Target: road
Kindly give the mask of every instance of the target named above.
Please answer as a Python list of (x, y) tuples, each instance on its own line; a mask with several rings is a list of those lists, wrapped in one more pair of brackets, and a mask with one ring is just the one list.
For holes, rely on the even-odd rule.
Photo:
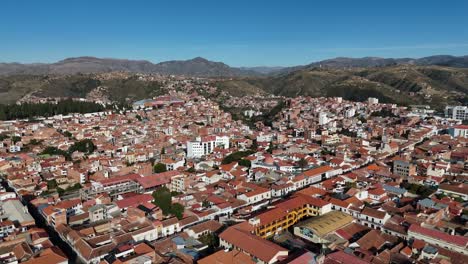
[[(47, 225), (45, 220), (35, 207), (28, 202), (21, 198), (22, 203), (27, 205), (28, 210), (31, 215), (35, 220), (36, 226), (45, 230), (48, 234), (50, 239), (53, 244), (61, 249), (68, 258), (70, 263), (79, 263), (76, 253), (72, 249), (66, 242), (64, 242), (55, 230), (51, 227)], [(9, 192), (15, 192), (13, 188), (10, 187), (5, 179), (3, 179), (1, 185)]]

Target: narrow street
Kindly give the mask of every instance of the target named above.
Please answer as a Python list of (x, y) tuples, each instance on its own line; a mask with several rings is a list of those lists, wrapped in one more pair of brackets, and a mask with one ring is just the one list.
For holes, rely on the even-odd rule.
[[(35, 220), (36, 226), (45, 230), (48, 234), (52, 243), (56, 246), (60, 248), (68, 258), (70, 263), (79, 263), (76, 254), (67, 243), (63, 241), (56, 231), (51, 227), (47, 225), (45, 219), (40, 214), (37, 209), (28, 202), (23, 200), (21, 200), (22, 203), (27, 205), (28, 210), (31, 215)], [(9, 192), (14, 192), (14, 189), (10, 187), (4, 178), (1, 183), (5, 190)]]

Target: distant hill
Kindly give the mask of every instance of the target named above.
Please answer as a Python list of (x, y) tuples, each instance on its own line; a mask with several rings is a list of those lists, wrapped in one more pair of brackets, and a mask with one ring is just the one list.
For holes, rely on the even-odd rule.
[(348, 68), (344, 69), (311, 67), (276, 76), (243, 78), (221, 82), (218, 87), (227, 91), (234, 90), (264, 91), (271, 94), (292, 97), (304, 95), (313, 97), (326, 96), (337, 96), (356, 101), (363, 101), (370, 97), (378, 97), (382, 102), (395, 103), (406, 105), (415, 104), (427, 104), (440, 107), (450, 103), (463, 104), (468, 103), (468, 69), (454, 68), (439, 66), (423, 66), (411, 64), (401, 64), (397, 65), (361, 68)]
[(468, 68), (468, 56), (461, 56), (459, 57), (447, 55), (438, 55), (434, 56), (426, 57), (411, 61), (409, 62), (418, 65), (434, 65), (451, 67)]
[[(409, 63), (389, 66), (349, 68), (342, 69), (317, 67), (307, 68), (279, 75), (263, 76), (253, 76), (211, 79), (212, 84), (229, 95), (236, 97), (248, 95), (267, 95), (271, 94), (289, 97), (302, 96), (318, 97), (323, 96), (340, 96), (346, 99), (357, 101), (362, 101), (370, 97), (378, 97), (382, 102), (395, 103), (406, 105), (415, 104), (427, 104), (440, 108), (447, 104), (468, 104), (468, 69), (439, 66), (422, 66)], [(142, 79), (134, 74), (129, 74), (122, 77), (118, 74), (113, 77), (104, 76), (100, 74), (89, 74), (45, 75), (20, 75), (0, 76), (0, 103), (13, 103), (22, 98), (30, 96), (43, 97), (86, 97), (93, 98), (95, 93), (100, 93), (111, 101), (137, 100), (163, 94), (162, 83), (156, 80), (152, 81)], [(183, 67), (178, 69), (178, 72), (196, 71), (186, 67), (202, 67), (211, 74), (225, 74), (232, 73), (229, 68), (220, 67), (202, 59), (194, 59), (199, 62), (187, 64)], [(180, 63), (176, 61), (158, 65), (160, 72), (172, 72)], [(144, 63), (135, 65), (128, 65), (127, 68), (140, 69), (145, 69)], [(73, 64), (66, 63), (71, 70)], [(96, 68), (95, 64), (89, 64)], [(115, 69), (119, 66), (114, 65)]]
[[(180, 75), (210, 77), (230, 77), (213, 79), (213, 84), (231, 96), (256, 95), (266, 95), (271, 94), (289, 97), (300, 96), (340, 96), (348, 100), (362, 101), (370, 97), (377, 97), (383, 102), (399, 103), (404, 105), (417, 104), (428, 104), (440, 108), (447, 104), (468, 104), (468, 56), (459, 57), (444, 55), (439, 55), (417, 59), (406, 58), (392, 59), (371, 57), (359, 58), (338, 58), (317, 62), (302, 66), (284, 68), (278, 67), (261, 67), (239, 68), (231, 67), (223, 63), (210, 61), (200, 57), (188, 60), (160, 62), (156, 64), (142, 60), (103, 59), (92, 57), (69, 58), (55, 63), (43, 64), (0, 63), (0, 92), (0, 103), (13, 103), (22, 98), (30, 96), (49, 97), (87, 97), (94, 98), (95, 93), (100, 93), (110, 100), (116, 101), (141, 99), (165, 93), (161, 90), (162, 84), (158, 81), (142, 81), (134, 73), (156, 73), (168, 75)], [(114, 72), (117, 71), (130, 72), (130, 78), (106, 77), (101, 78), (98, 73)]]
[(0, 63), (0, 75), (28, 74), (33, 75), (59, 74), (96, 73), (101, 73), (117, 71), (121, 71), (135, 73), (150, 73), (170, 75), (178, 75), (208, 77), (231, 77), (277, 75), (286, 74), (294, 71), (315, 68), (332, 68), (336, 69), (359, 68), (382, 67), (407, 64), (424, 66), (433, 65), (462, 68), (468, 68), (468, 56), (463, 56), (459, 57), (447, 55), (439, 55), (435, 56), (427, 57), (417, 59), (407, 58), (401, 58), (397, 59), (391, 58), (367, 57), (361, 58), (350, 58), (342, 57), (315, 62), (303, 66), (285, 67), (231, 67), (221, 62), (215, 62), (199, 57), (188, 60), (178, 60), (161, 62), (155, 64), (145, 60), (134, 60), (88, 57), (90, 56), (69, 58), (53, 63), (48, 64), (42, 63), (31, 64), (9, 63)]
[(240, 67), (240, 69), (245, 70), (256, 72), (262, 74), (270, 74), (278, 72), (285, 68), (286, 67), (276, 66), (271, 67), (267, 66), (258, 66), (256, 67)]
[(284, 74), (299, 70), (315, 68), (331, 68), (336, 69), (359, 68), (363, 68), (382, 67), (400, 65), (408, 64), (413, 65), (428, 66), (432, 65), (462, 68), (468, 68), (468, 56), (461, 56), (459, 57), (447, 55), (437, 55), (435, 56), (425, 57), (417, 59), (409, 58), (390, 58), (370, 57), (356, 58), (340, 57), (311, 63), (307, 65), (301, 66), (287, 67), (273, 73), (274, 74)]
[(220, 62), (215, 62), (199, 57), (190, 60), (168, 61), (155, 64), (145, 60), (135, 60), (113, 59), (89, 57), (78, 57), (74, 58), (68, 58), (64, 60), (49, 64), (30, 64), (8, 63), (0, 63), (0, 75), (29, 74), (37, 75), (44, 74), (66, 74), (89, 73), (103, 73), (107, 72), (120, 71), (138, 73), (153, 73), (171, 75), (181, 75), (207, 77), (219, 77), (248, 76), (259, 75), (258, 72), (247, 69), (243, 69), (232, 67)]
[(157, 73), (175, 75), (205, 76), (218, 77), (247, 76), (259, 75), (254, 71), (248, 69), (244, 69), (231, 67), (221, 62), (215, 62), (199, 57), (190, 60), (180, 61), (168, 61), (155, 64), (153, 69), (153, 73)]

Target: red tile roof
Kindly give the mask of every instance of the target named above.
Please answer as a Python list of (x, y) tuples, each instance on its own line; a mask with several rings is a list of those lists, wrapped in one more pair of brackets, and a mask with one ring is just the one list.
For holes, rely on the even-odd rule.
[(409, 229), (408, 231), (411, 232), (434, 238), (444, 241), (451, 244), (455, 244), (464, 247), (466, 247), (468, 243), (468, 237), (454, 235), (450, 235), (447, 233), (440, 231), (432, 229), (425, 228), (420, 226), (416, 224), (412, 224)]
[(148, 194), (139, 194), (141, 195), (137, 195), (121, 200), (115, 202), (118, 207), (121, 208), (135, 207), (139, 205), (140, 204), (144, 204), (148, 202), (151, 202), (153, 199), (152, 195)]
[(161, 177), (161, 176), (157, 174), (154, 174), (149, 176), (143, 177), (142, 177), (135, 180), (145, 189), (161, 186), (169, 183), (170, 182), (170, 178), (166, 177)]
[(343, 251), (337, 251), (326, 256), (324, 262), (324, 264), (369, 264), (370, 262), (364, 260), (357, 257), (353, 255), (348, 254)]
[(320, 175), (329, 171), (332, 171), (333, 169), (333, 168), (327, 165), (325, 166), (318, 167), (310, 170), (308, 170), (303, 173), (302, 174), (308, 177)]
[(283, 255), (287, 256), (288, 250), (274, 243), (262, 238), (256, 236), (247, 231), (240, 229), (237, 225), (228, 228), (228, 229), (221, 233), (219, 237), (223, 240), (231, 244), (235, 247), (240, 249), (248, 254), (268, 263), (276, 256), (282, 252), (286, 253)]

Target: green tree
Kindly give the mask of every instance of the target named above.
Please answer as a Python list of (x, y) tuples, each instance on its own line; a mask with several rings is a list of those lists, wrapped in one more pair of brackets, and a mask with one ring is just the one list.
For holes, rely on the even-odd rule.
[(376, 111), (371, 114), (371, 116), (380, 117), (399, 117), (393, 113), (391, 109), (383, 108), (385, 109), (379, 110), (381, 111)]
[(17, 136), (12, 136), (11, 140), (13, 143), (14, 144), (20, 141), (21, 141), (21, 137)]
[(47, 189), (50, 190), (55, 190), (57, 187), (58, 186), (56, 180), (54, 179), (47, 181)]
[(175, 216), (179, 219), (182, 219), (183, 217), (184, 210), (184, 206), (178, 203), (176, 203), (172, 204), (172, 197), (178, 194), (179, 193), (171, 193), (169, 189), (166, 187), (161, 187), (154, 191), (152, 195), (154, 199), (153, 203), (159, 207), (162, 211), (164, 215), (169, 215), (171, 214)]
[(211, 205), (209, 201), (208, 200), (204, 200), (202, 203), (202, 207), (207, 208), (209, 208)]
[(241, 160), (241, 159), (254, 153), (254, 151), (248, 150), (246, 151), (241, 151), (235, 152), (227, 156), (222, 160), (222, 164), (228, 164), (232, 162)]
[(77, 151), (89, 154), (93, 153), (96, 149), (97, 148), (94, 144), (91, 139), (84, 139), (74, 143), (68, 150), (68, 151), (70, 154), (76, 151)]
[(171, 214), (175, 215), (179, 220), (183, 218), (184, 210), (185, 210), (184, 206), (178, 203), (173, 203), (171, 207)]
[(100, 104), (89, 102), (73, 101), (72, 99), (63, 100), (56, 103), (28, 103), (18, 104), (4, 105), (0, 105), (0, 120), (27, 119), (33, 119), (39, 116), (47, 117), (60, 114), (79, 113), (99, 112), (105, 110), (104, 106)]
[(161, 163), (158, 163), (154, 165), (153, 169), (154, 173), (159, 173), (166, 172), (167, 170), (166, 165)]
[(199, 241), (211, 248), (214, 249), (218, 247), (219, 245), (219, 240), (217, 236), (213, 233), (207, 233), (209, 234), (205, 234), (201, 236), (200, 235)]
[(304, 171), (305, 168), (308, 167), (308, 162), (305, 158), (301, 158), (298, 162), (298, 165), (301, 169), (301, 171)]
[(41, 155), (50, 155), (52, 156), (57, 155), (61, 156), (60, 155), (65, 157), (65, 159), (70, 161), (71, 159), (71, 158), (70, 154), (66, 151), (64, 151), (55, 147), (51, 146), (47, 146), (41, 153)]
[(275, 148), (274, 144), (272, 143), (274, 142), (270, 142), (269, 145), (268, 149), (267, 150), (268, 153), (272, 154), (272, 153)]
[(242, 166), (250, 168), (251, 166), (251, 161), (247, 159), (242, 159), (237, 163), (241, 166)]
[(360, 120), (362, 124), (367, 123), (367, 119), (365, 117), (361, 116), (358, 117), (359, 122)]
[(2, 133), (1, 135), (0, 133), (0, 141), (2, 141), (10, 137), (6, 134)]
[(31, 139), (29, 143), (27, 144), (32, 145), (39, 145), (42, 141), (43, 140)]
[(254, 152), (255, 151), (258, 149), (258, 143), (256, 139), (253, 139), (252, 142), (251, 148)]
[(160, 187), (154, 191), (152, 195), (154, 199), (154, 204), (158, 206), (162, 211), (164, 215), (168, 215), (171, 211), (172, 199), (171, 193), (167, 187)]
[(60, 187), (57, 187), (56, 190), (61, 197), (65, 192), (65, 190)]
[(73, 137), (72, 133), (68, 131), (64, 131), (63, 134), (64, 136), (70, 139)]
[(79, 183), (77, 183), (73, 185), (68, 187), (66, 190), (66, 192), (70, 192), (78, 190), (82, 188), (82, 185)]
[(357, 137), (357, 132), (350, 131), (349, 129), (345, 128), (344, 128), (339, 132), (343, 135), (350, 137)]

